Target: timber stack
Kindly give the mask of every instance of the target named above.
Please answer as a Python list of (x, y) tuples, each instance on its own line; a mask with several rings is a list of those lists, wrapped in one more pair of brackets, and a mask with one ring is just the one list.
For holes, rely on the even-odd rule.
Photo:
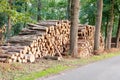
[[(78, 46), (79, 50), (78, 48), (79, 55), (77, 56), (82, 57), (87, 57), (95, 54), (93, 53), (94, 43), (94, 39), (95, 27), (90, 25), (82, 25), (80, 24), (78, 28), (78, 44), (79, 48)], [(101, 33), (100, 36), (100, 50), (103, 50), (104, 48), (104, 41)]]
[[(38, 58), (53, 58), (58, 60), (62, 59), (63, 52), (65, 54), (69, 50), (70, 40), (70, 22), (67, 20), (57, 21), (59, 20), (48, 20), (46, 21), (40, 21), (39, 23), (33, 24), (28, 24), (28, 26), (22, 30), (19, 34), (19, 35), (11, 37), (6, 44), (5, 44), (0, 47), (2, 51), (0, 54), (0, 61), (5, 62), (18, 62), (22, 63), (31, 62), (36, 62), (34, 61)], [(78, 34), (79, 55), (77, 56), (82, 57), (84, 57), (92, 55), (94, 42), (94, 34), (95, 28), (94, 26), (86, 25), (79, 25)], [(101, 35), (100, 42), (102, 48), (103, 46), (103, 40)]]
[(70, 22), (66, 20), (60, 21), (52, 20), (48, 21), (50, 20), (46, 21), (40, 21), (39, 23), (35, 24), (28, 24), (28, 27), (24, 28), (19, 34), (19, 35), (11, 37), (8, 41), (7, 43), (2, 46), (1, 45), (2, 53), (0, 55), (0, 61), (7, 62), (19, 62), (23, 63), (28, 62), (34, 62), (36, 58), (40, 58), (50, 56), (56, 56), (56, 59), (61, 59), (62, 57), (61, 53), (68, 49), (65, 47), (69, 44), (69, 40), (70, 26)]

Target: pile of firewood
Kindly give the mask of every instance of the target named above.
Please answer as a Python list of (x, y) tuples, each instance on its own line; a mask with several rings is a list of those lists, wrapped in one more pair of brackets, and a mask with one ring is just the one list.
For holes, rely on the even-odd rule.
[(34, 62), (36, 58), (39, 58), (49, 56), (58, 56), (57, 59), (63, 58), (62, 57), (61, 53), (63, 53), (66, 49), (67, 51), (66, 45), (70, 44), (69, 43), (70, 24), (70, 22), (66, 20), (64, 21), (42, 21), (36, 24), (28, 24), (28, 27), (22, 30), (19, 34), (19, 35), (11, 37), (8, 41), (9, 42), (4, 45), (5, 46), (1, 46), (3, 54), (0, 54), (0, 57), (1, 61), (10, 62)]
[[(62, 58), (62, 54), (67, 52), (69, 50), (70, 40), (70, 22), (66, 20), (61, 21), (53, 20), (49, 20), (47, 21), (40, 21), (39, 23), (35, 24), (28, 24), (28, 26), (22, 30), (19, 34), (19, 35), (11, 37), (7, 42), (7, 43), (3, 45), (0, 47), (2, 51), (0, 54), (0, 61), (5, 62), (21, 62), (19, 63), (33, 62), (38, 58), (53, 58), (59, 60)], [(94, 36), (95, 28), (94, 26), (86, 25), (79, 25), (78, 32), (78, 50), (79, 54), (78, 57), (84, 57), (92, 55), (94, 43)], [(102, 36), (100, 38), (100, 46), (101, 48), (104, 47)]]
[[(79, 52), (78, 50), (79, 54), (78, 56), (81, 57), (85, 57), (93, 55), (94, 41), (94, 39), (95, 27), (90, 25), (79, 25), (78, 32), (78, 44), (79, 48), (78, 46), (79, 50), (78, 48)], [(100, 49), (103, 50), (104, 48), (104, 43), (102, 35), (100, 35)]]

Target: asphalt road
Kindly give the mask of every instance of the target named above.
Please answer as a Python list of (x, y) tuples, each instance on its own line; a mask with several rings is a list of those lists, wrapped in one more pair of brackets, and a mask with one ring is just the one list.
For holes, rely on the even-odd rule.
[(114, 58), (107, 59), (93, 63), (89, 64), (85, 66), (79, 67), (79, 68), (68, 71), (52, 76), (51, 76), (47, 78), (42, 78), (37, 80), (120, 80), (120, 56), (116, 56), (118, 57), (112, 57)]

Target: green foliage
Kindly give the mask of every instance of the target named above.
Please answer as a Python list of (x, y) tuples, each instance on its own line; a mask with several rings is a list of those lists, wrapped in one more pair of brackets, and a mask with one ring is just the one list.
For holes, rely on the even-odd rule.
[[(82, 24), (86, 24), (95, 25), (95, 20), (96, 22), (95, 18), (96, 20), (96, 0), (81, 0), (81, 6), (80, 17), (80, 21)], [(103, 11), (102, 26), (102, 32), (105, 36), (105, 29), (107, 25), (108, 21), (109, 23), (109, 19), (111, 16), (110, 15), (110, 11), (111, 5), (110, 0), (103, 0), (104, 4), (103, 5)], [(115, 16), (114, 14), (115, 17), (114, 21), (113, 32), (112, 34), (115, 38), (116, 34), (118, 25), (118, 17), (120, 14), (120, 0), (115, 0), (115, 7), (114, 5), (115, 9), (114, 7), (115, 11), (114, 9)]]
[(0, 13), (0, 28), (6, 23), (7, 17), (6, 18), (5, 13)]
[[(12, 29), (14, 34), (18, 33), (16, 29), (18, 28), (18, 30), (25, 26), (23, 24), (25, 24), (31, 22), (36, 22), (37, 20), (37, 15), (39, 14), (41, 15), (41, 19), (44, 20), (56, 19), (58, 20), (67, 19), (67, 0), (41, 0), (42, 8), (41, 6), (41, 11), (38, 11), (38, 0), (12, 0), (12, 5), (11, 7), (8, 1), (9, 0), (1, 0), (0, 3), (0, 26), (7, 24), (7, 17), (8, 15), (11, 16), (13, 28)], [(96, 9), (96, 0), (80, 0), (81, 7), (80, 14), (80, 23), (82, 24), (86, 24), (95, 25)], [(103, 0), (104, 2), (103, 9), (103, 13), (102, 28), (102, 32), (105, 32), (105, 27), (107, 24), (108, 19), (109, 21), (110, 15), (110, 0)], [(115, 0), (115, 18), (113, 33), (114, 36), (116, 33), (117, 27), (118, 17), (120, 13), (120, 0)], [(22, 25), (17, 25), (21, 23), (22, 23)]]
[[(18, 12), (16, 7), (14, 6), (16, 5), (12, 6), (11, 6), (7, 0), (2, 0), (1, 2), (0, 0), (0, 4), (1, 8), (0, 6), (0, 12), (4, 12), (6, 15), (7, 17), (7, 15), (11, 16), (11, 18), (14, 23), (19, 22), (27, 21), (30, 22), (30, 16), (26, 16), (29, 14)], [(15, 2), (15, 0), (11, 3), (14, 4)], [(22, 6), (21, 5), (21, 7), (22, 7)], [(10, 9), (10, 7), (11, 7), (11, 8)]]
[[(3, 24), (7, 24), (8, 21), (7, 20), (8, 16), (12, 17), (11, 18), (13, 27), (12, 28), (12, 34), (18, 34), (19, 32), (24, 26), (23, 24), (25, 24), (31, 22), (36, 22), (37, 20), (37, 16), (38, 14), (42, 14), (41, 15), (42, 20), (51, 19), (59, 19), (57, 20), (61, 19), (59, 20), (64, 19), (66, 19), (67, 5), (67, 0), (41, 0), (42, 8), (40, 12), (40, 13), (37, 10), (38, 5), (37, 1), (39, 0), (12, 0), (12, 4), (9, 4), (8, 0), (1, 0), (0, 3), (0, 13), (4, 13), (4, 15), (2, 14), (0, 14), (0, 25), (2, 26)], [(19, 24), (22, 23), (21, 25)]]
[(24, 25), (23, 23), (16, 23), (16, 24), (12, 26), (12, 35), (16, 35), (20, 32)]
[(95, 25), (96, 9), (96, 0), (81, 0), (81, 7), (80, 16), (80, 20), (82, 24), (86, 24)]
[(11, 5), (8, 0), (1, 0), (0, 3), (0, 7), (1, 5), (0, 10), (0, 26), (5, 25), (3, 24), (7, 24), (8, 21), (7, 20), (8, 16), (12, 17), (11, 18), (12, 24), (13, 26), (12, 31), (13, 29), (12, 33), (17, 31), (17, 34), (19, 30), (20, 32), (19, 28), (20, 29), (24, 26), (22, 25), (23, 26), (19, 25), (18, 27), (19, 22), (20, 23), (34, 22), (34, 21), (31, 17), (30, 13), (26, 11), (25, 10), (25, 3), (27, 3), (31, 0), (12, 0), (12, 1)]
[(43, 16), (41, 16), (43, 20), (48, 19), (58, 19), (59, 20), (66, 19), (66, 15), (67, 7), (66, 8), (67, 4), (67, 0), (48, 0), (50, 1), (46, 0), (43, 0), (42, 2), (43, 4), (41, 14)]
[(25, 80), (34, 80), (40, 77), (46, 76), (52, 74), (56, 74), (66, 69), (70, 69), (69, 68), (68, 66), (60, 65), (56, 65), (58, 66), (54, 66), (52, 67), (39, 72), (40, 71), (36, 72), (35, 72), (25, 76), (25, 75), (20, 78), (14, 79), (17, 80), (22, 80), (20, 79)]

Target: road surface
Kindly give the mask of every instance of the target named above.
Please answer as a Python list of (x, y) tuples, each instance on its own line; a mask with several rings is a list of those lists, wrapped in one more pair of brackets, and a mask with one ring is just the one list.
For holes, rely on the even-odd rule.
[(114, 58), (107, 59), (93, 63), (89, 64), (85, 66), (79, 67), (79, 68), (68, 71), (52, 76), (51, 76), (47, 78), (41, 78), (36, 80), (120, 80), (120, 56), (115, 56), (117, 57), (112, 57)]

